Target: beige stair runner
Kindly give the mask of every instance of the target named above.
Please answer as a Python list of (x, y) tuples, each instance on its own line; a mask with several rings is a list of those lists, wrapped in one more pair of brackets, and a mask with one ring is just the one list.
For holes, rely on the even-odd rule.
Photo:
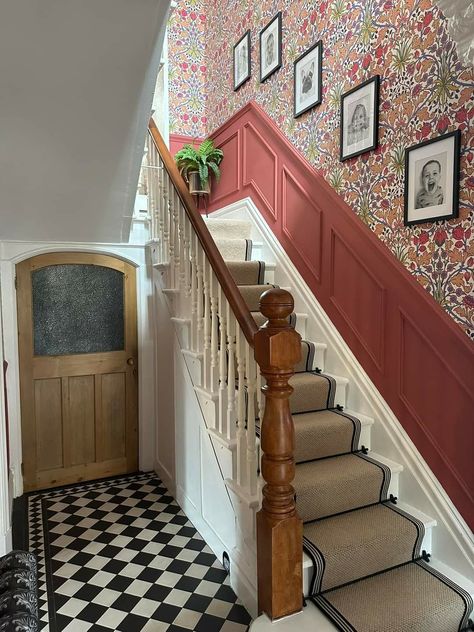
[[(314, 569), (310, 589), (310, 598), (342, 632), (458, 632), (466, 628), (472, 607), (471, 595), (429, 566), (427, 555), (420, 550), (425, 530), (423, 524), (396, 506), (396, 500), (388, 496), (391, 472), (388, 467), (370, 457), (365, 449), (359, 447), (361, 425), (359, 420), (334, 406), (335, 379), (313, 368), (315, 345), (309, 341), (302, 341), (302, 359), (290, 381), (294, 391), (290, 401), (295, 427), (296, 447), (295, 451), (296, 471), (294, 482), (298, 512), (304, 523), (304, 546), (313, 561)], [(225, 225), (225, 220), (213, 220), (212, 232), (221, 251), (230, 271), (258, 325), (264, 325), (265, 319), (259, 311), (260, 295), (273, 285), (264, 285), (265, 263), (250, 260), (249, 229), (246, 223)], [(235, 253), (245, 253), (239, 260)], [(290, 323), (295, 324), (294, 314)]]

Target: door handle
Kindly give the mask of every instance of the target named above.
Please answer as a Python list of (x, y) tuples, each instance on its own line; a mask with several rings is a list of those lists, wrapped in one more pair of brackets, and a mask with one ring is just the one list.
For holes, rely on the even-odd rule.
[(133, 357), (131, 357), (127, 359), (127, 364), (131, 366), (133, 366), (135, 363), (135, 361)]

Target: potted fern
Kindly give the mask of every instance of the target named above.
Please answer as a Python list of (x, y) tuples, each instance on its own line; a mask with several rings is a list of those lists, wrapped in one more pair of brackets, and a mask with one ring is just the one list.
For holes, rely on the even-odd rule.
[(175, 161), (180, 172), (188, 184), (190, 193), (193, 194), (210, 194), (210, 179), (212, 174), (214, 174), (218, 182), (220, 178), (220, 171), (219, 166), (223, 158), (223, 154), (222, 150), (215, 147), (212, 139), (207, 139), (201, 143), (199, 147), (189, 144), (184, 145), (182, 149), (177, 152), (175, 156)]

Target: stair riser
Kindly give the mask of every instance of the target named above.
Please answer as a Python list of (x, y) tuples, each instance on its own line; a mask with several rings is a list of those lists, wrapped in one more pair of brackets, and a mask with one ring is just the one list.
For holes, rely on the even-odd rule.
[[(399, 487), (399, 476), (400, 472), (395, 471), (391, 470), (390, 483), (388, 489), (387, 497), (391, 495), (398, 497)], [(301, 515), (303, 520), (308, 520), (314, 518), (315, 516), (310, 517), (310, 516)], [(304, 492), (300, 493), (302, 503), (304, 503), (305, 497), (303, 496)], [(346, 509), (350, 509), (352, 507), (346, 507)], [(325, 516), (320, 516), (323, 517)]]

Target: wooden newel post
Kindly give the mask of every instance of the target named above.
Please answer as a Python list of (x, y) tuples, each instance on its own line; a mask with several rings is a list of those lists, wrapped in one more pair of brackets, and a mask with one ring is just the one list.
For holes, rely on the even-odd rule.
[(301, 337), (288, 323), (288, 316), (293, 312), (294, 302), (290, 293), (280, 289), (270, 289), (260, 297), (260, 310), (269, 322), (255, 334), (255, 357), (266, 383), (262, 390), (266, 398), (265, 411), (261, 428), (262, 474), (265, 481), (262, 507), (257, 516), (258, 608), (273, 620), (300, 611), (302, 607), (302, 523), (296, 512), (292, 483), (295, 473), (294, 450), (295, 444), (294, 427), (289, 405), (289, 398), (293, 390), (288, 381), (294, 372), (294, 367), (301, 358)]

